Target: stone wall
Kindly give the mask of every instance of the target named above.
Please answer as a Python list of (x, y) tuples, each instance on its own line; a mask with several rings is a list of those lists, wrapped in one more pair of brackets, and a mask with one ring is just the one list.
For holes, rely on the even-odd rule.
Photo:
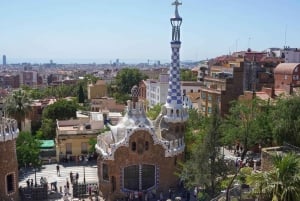
[[(11, 200), (12, 197), (14, 201), (19, 199), (18, 186), (18, 166), (16, 152), (16, 141), (14, 138), (13, 140), (1, 141), (0, 142), (0, 200)], [(13, 187), (13, 189), (9, 192), (7, 192), (7, 175), (12, 175)]]

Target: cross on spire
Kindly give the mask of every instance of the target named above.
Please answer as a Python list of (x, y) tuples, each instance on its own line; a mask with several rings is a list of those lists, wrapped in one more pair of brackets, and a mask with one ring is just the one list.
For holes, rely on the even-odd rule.
[(176, 1), (171, 4), (176, 6), (176, 8), (180, 5), (182, 5), (182, 3), (177, 0), (174, 0)]
[(180, 18), (178, 11), (178, 6), (182, 5), (182, 3), (177, 0), (176, 0), (171, 4), (174, 5), (175, 5), (175, 16), (176, 18)]

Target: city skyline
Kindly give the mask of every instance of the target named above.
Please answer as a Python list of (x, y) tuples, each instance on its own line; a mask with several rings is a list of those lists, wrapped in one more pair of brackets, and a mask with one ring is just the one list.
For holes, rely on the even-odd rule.
[[(56, 63), (70, 63), (74, 62), (83, 63), (108, 63), (119, 58), (120, 62), (133, 63), (159, 60), (163, 62), (170, 62), (171, 51), (167, 41), (171, 41), (171, 27), (169, 19), (173, 14), (171, 6), (173, 0), (163, 1), (158, 0), (148, 1), (129, 0), (129, 1), (120, 0), (100, 1), (92, 0), (88, 2), (65, 0), (46, 0), (42, 2), (29, 1), (1, 2), (0, 11), (1, 15), (0, 22), (3, 28), (0, 33), (0, 55), (7, 55), (7, 64), (17, 62), (48, 62), (52, 59)], [(263, 4), (259, 0), (247, 1), (240, 1), (234, 0), (225, 2), (221, 0), (206, 1), (202, 0), (182, 0), (183, 5), (178, 9), (183, 20), (181, 32), (182, 36), (181, 60), (200, 60), (226, 54), (238, 50), (245, 50), (249, 47), (254, 50), (260, 51), (272, 47), (282, 47), (286, 45), (292, 47), (300, 47), (300, 41), (296, 38), (300, 30), (295, 14), (300, 6), (300, 2), (296, 0), (280, 1), (265, 0)]]

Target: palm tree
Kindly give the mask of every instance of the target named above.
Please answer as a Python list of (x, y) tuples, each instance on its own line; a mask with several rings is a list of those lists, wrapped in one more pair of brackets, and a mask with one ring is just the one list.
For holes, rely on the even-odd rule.
[(269, 197), (268, 200), (272, 199), (272, 201), (287, 201), (300, 200), (300, 160), (299, 156), (294, 153), (289, 153), (284, 156), (278, 156), (280, 155), (274, 157), (274, 168), (269, 172), (265, 172), (251, 175), (248, 179), (249, 184), (253, 187), (254, 192), (258, 193), (260, 198), (261, 199)]
[(18, 123), (18, 127), (21, 131), (22, 127), (22, 123), (25, 119), (27, 112), (30, 111), (31, 106), (30, 108), (31, 101), (28, 95), (24, 90), (20, 89), (16, 91), (15, 91), (9, 96), (7, 97), (5, 101), (4, 106), (5, 115), (6, 115), (9, 117), (16, 119)]

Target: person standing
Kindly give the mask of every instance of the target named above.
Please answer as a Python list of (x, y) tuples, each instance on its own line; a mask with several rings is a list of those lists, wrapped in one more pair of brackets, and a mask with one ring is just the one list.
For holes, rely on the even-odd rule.
[(79, 175), (78, 171), (76, 174), (76, 183), (78, 183)]
[(67, 189), (69, 190), (70, 185), (68, 180), (67, 178), (66, 185)]
[(70, 179), (72, 185), (73, 183), (73, 174), (71, 170), (70, 175)]
[(56, 165), (57, 175), (60, 176), (60, 168), (58, 164)]

